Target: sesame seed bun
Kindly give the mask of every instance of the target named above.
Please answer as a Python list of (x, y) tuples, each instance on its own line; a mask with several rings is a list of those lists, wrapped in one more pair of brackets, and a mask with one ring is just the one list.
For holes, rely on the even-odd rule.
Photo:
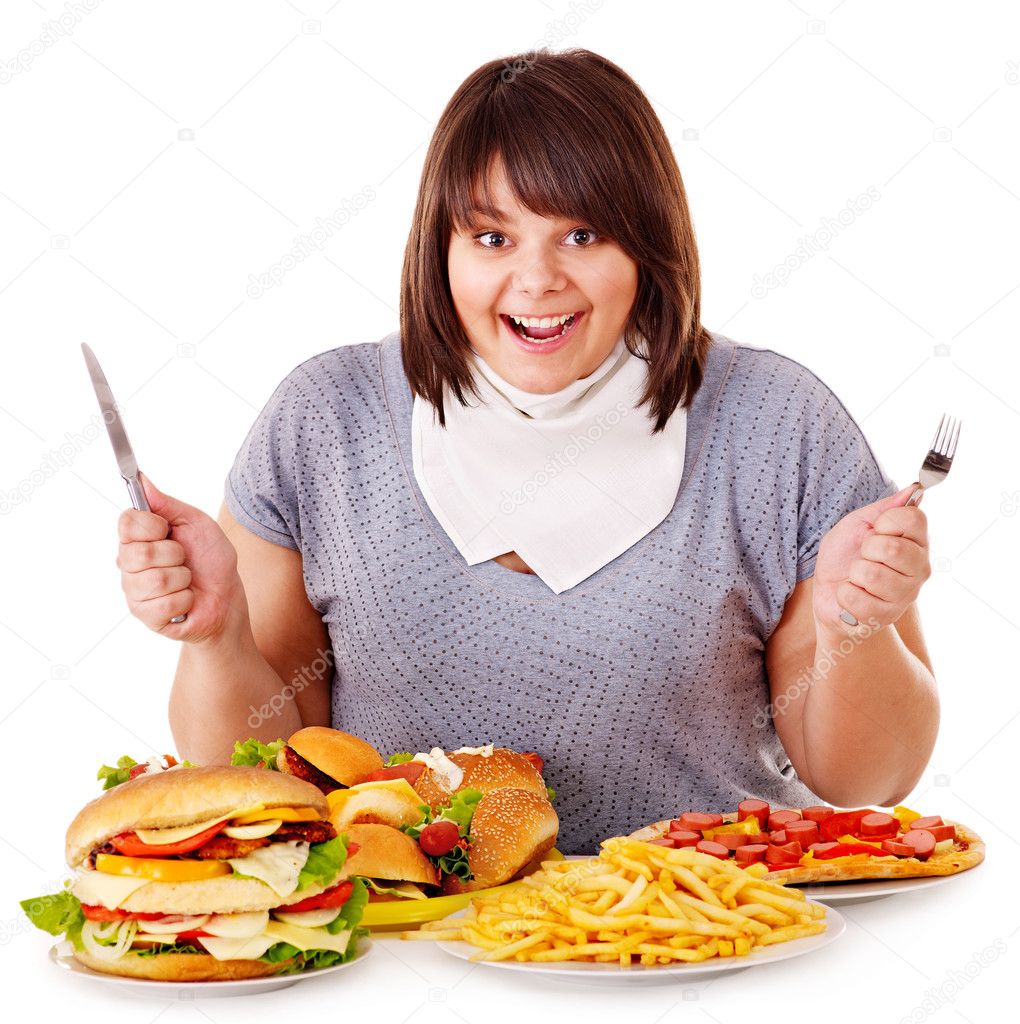
[(312, 807), (325, 819), (329, 809), (325, 797), (317, 788), (292, 776), (254, 767), (206, 766), (147, 773), (117, 786), (85, 805), (72, 822), (66, 834), (65, 853), (67, 864), (73, 868), (83, 865), (91, 851), (115, 835), (137, 829), (168, 828), (187, 825), (226, 815), (239, 809), (259, 805), (269, 808), (287, 806)]
[(313, 726), (300, 729), (289, 738), (288, 745), (299, 755), (315, 767), (344, 786), (350, 787), (364, 781), (368, 775), (384, 766), (383, 758), (375, 748), (360, 738), (339, 730), (323, 727)]
[(555, 846), (558, 831), (558, 817), (543, 788), (542, 795), (517, 788), (494, 789), (480, 800), (473, 815), (470, 831), (472, 841), (468, 848), (468, 862), (474, 878), (463, 886), (463, 892), (504, 884)]
[(490, 756), (466, 753), (448, 753), (446, 757), (463, 771), (463, 778), (455, 790), (451, 790), (442, 775), (427, 767), (413, 784), (417, 793), (434, 809), (448, 802), (453, 792), (474, 788), (486, 794), (501, 788), (514, 788), (534, 793), (543, 797), (547, 795), (546, 786), (541, 775), (530, 761), (520, 753), (506, 748), (495, 748)]

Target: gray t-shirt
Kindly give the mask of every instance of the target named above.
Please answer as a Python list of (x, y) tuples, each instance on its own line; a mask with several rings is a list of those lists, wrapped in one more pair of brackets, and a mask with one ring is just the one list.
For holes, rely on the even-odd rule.
[(685, 465), (676, 502), (665, 520), (617, 558), (568, 591), (556, 596), (538, 576), (517, 573), (491, 561), (469, 567), (430, 510), (413, 477), (411, 446), (412, 397), (402, 366), (398, 333), (377, 342), (340, 347), (309, 358), (286, 376), (254, 423), (229, 473), (224, 500), (240, 524), (264, 539), (301, 551), (306, 592), (327, 625), (333, 650), (332, 725), (366, 738), (384, 754), (492, 743), (542, 754), (561, 822), (559, 847), (566, 853), (591, 853), (602, 839), (687, 810), (726, 812), (750, 796), (783, 807), (820, 802), (799, 780), (770, 720), (764, 648), (796, 583), (812, 575), (820, 539), (846, 513), (896, 491), (845, 406), (811, 372), (789, 358), (714, 335), (703, 382), (688, 412)]

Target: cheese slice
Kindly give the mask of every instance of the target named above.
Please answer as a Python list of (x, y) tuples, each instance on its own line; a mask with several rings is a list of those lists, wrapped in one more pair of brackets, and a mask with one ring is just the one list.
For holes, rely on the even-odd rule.
[(296, 890), (300, 873), (309, 856), (310, 844), (304, 841), (275, 842), (256, 850), (242, 858), (229, 858), (228, 862), (235, 871), (258, 879), (270, 887), (280, 898), (288, 896)]
[(153, 845), (168, 844), (182, 842), (208, 829), (217, 824), (250, 812), (253, 808), (249, 805), (210, 819), (179, 827), (156, 829), (136, 829), (135, 833), (142, 842)]
[(279, 940), (265, 933), (261, 933), (255, 936), (243, 938), (211, 937), (198, 937), (195, 941), (204, 948), (216, 959), (220, 961), (238, 959), (251, 960), (258, 959), (273, 945)]
[(425, 892), (415, 883), (406, 881), (386, 885), (367, 877), (362, 880), (376, 893), (382, 895), (389, 894), (407, 899), (423, 900), (428, 898)]
[(151, 883), (151, 879), (128, 876), (118, 876), (90, 870), (79, 872), (75, 877), (72, 884), (72, 893), (83, 904), (98, 905), (111, 909), (116, 909), (136, 890)]
[(413, 800), (416, 805), (424, 802), (405, 778), (367, 782), (344, 789), (335, 790), (326, 796), (332, 817), (336, 811), (353, 798), (361, 794), (378, 790), (389, 791)]
[(342, 954), (347, 950), (352, 930), (344, 930), (332, 935), (324, 928), (306, 928), (278, 921), (271, 920), (265, 932), (275, 942), (287, 942), (302, 951), (322, 949), (334, 951)]

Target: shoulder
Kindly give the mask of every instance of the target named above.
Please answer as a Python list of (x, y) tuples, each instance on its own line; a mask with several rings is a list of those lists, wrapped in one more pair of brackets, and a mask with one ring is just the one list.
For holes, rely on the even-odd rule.
[(750, 422), (784, 423), (788, 427), (796, 423), (802, 431), (820, 430), (834, 423), (853, 424), (853, 418), (835, 392), (810, 369), (794, 359), (770, 349), (756, 346), (713, 335), (720, 349), (719, 356), (729, 361), (720, 397), (722, 411), (736, 418), (751, 410)]

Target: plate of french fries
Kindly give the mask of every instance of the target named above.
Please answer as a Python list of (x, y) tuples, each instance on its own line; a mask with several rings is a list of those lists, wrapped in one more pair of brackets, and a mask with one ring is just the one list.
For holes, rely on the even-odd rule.
[(585, 979), (596, 983), (653, 982), (744, 968), (808, 953), (832, 942), (846, 929), (844, 919), (832, 908), (806, 898), (798, 889), (768, 880), (765, 864), (744, 868), (690, 848), (671, 849), (618, 836), (603, 842), (598, 857), (548, 861), (513, 890), (474, 899), (465, 910), (400, 935), (407, 940), (436, 940), (442, 950), (458, 958), (502, 968), (545, 971), (573, 980)]

